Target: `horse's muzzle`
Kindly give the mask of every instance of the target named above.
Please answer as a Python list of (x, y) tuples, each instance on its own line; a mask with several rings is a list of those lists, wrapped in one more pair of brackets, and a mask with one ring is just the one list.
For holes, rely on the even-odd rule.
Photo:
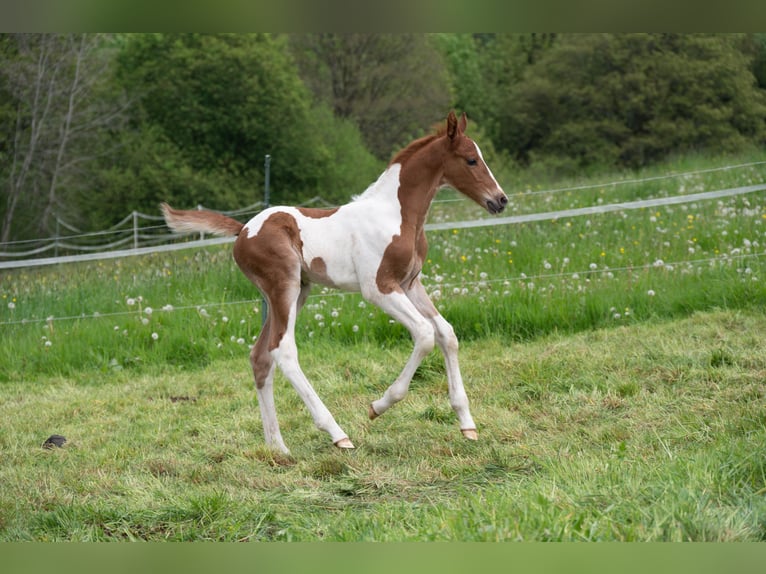
[(496, 214), (502, 212), (505, 208), (508, 202), (508, 199), (506, 195), (502, 193), (491, 200), (487, 200), (486, 205), (488, 212), (492, 214)]

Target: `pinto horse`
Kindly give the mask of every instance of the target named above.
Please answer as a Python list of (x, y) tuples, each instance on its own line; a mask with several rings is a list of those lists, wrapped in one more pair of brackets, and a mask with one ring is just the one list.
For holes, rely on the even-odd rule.
[(387, 168), (367, 190), (348, 204), (332, 209), (273, 207), (262, 211), (245, 224), (212, 211), (176, 210), (165, 204), (161, 205), (168, 227), (179, 232), (199, 232), (238, 236), (233, 247), (233, 257), (245, 276), (260, 289), (268, 303), (267, 317), (250, 357), (267, 445), (289, 454), (278, 425), (273, 392), (274, 366), (278, 366), (308, 408), (317, 428), (327, 432), (336, 446), (348, 450), (355, 446), (322, 401), (300, 368), (294, 333), (296, 318), (314, 283), (349, 291), (356, 291), (406, 327), (414, 340), (414, 349), (399, 376), (379, 399), (369, 404), (368, 417), (373, 420), (405, 397), (416, 369), (436, 343), (445, 357), (450, 403), (456, 413), (462, 433), (467, 439), (478, 440), (458, 362), (458, 342), (452, 326), (439, 314), (418, 278), (428, 250), (424, 226), (432, 200), (440, 186), (450, 185), (493, 214), (501, 212), (509, 200), (487, 166), (476, 143), (464, 134), (467, 117), (449, 113), (445, 129), (417, 140), (395, 155)]

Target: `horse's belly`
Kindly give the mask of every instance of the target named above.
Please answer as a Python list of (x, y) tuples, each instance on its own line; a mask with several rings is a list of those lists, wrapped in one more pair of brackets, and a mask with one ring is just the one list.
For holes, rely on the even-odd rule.
[(331, 255), (315, 256), (305, 260), (303, 273), (311, 282), (348, 291), (360, 291), (360, 283), (358, 274), (352, 261), (345, 258), (341, 258)]

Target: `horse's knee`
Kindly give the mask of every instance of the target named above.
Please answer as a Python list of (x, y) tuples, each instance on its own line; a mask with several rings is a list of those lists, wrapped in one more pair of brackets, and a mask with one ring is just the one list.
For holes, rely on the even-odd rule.
[(435, 345), (435, 332), (433, 327), (428, 323), (423, 322), (413, 329), (412, 334), (416, 349), (422, 357), (430, 353), (433, 349)]
[(455, 353), (458, 351), (459, 343), (456, 335), (454, 329), (451, 324), (445, 321), (441, 321), (435, 325), (435, 334), (436, 340), (441, 349), (446, 353)]

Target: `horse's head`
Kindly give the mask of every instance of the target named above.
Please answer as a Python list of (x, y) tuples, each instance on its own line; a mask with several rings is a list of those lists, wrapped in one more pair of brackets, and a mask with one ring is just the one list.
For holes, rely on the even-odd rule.
[(464, 134), (466, 123), (466, 117), (465, 113), (458, 119), (452, 110), (447, 119), (447, 129), (446, 134), (448, 149), (445, 160), (442, 184), (450, 185), (486, 209), (493, 214), (499, 213), (503, 211), (508, 201), (507, 197), (484, 160), (477, 144), (470, 138)]

